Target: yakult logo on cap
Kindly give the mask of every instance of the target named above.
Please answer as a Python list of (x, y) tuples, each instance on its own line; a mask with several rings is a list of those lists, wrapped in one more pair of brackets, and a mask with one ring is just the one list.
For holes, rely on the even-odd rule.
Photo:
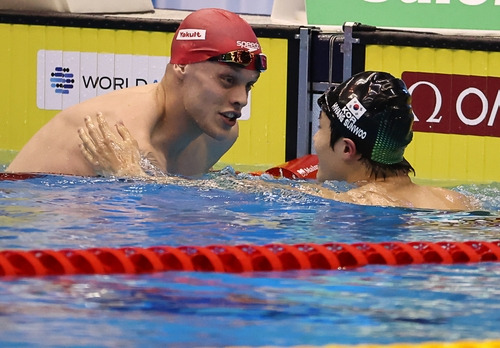
[(182, 30), (179, 30), (176, 40), (205, 40), (206, 36), (206, 30), (202, 29), (181, 29)]

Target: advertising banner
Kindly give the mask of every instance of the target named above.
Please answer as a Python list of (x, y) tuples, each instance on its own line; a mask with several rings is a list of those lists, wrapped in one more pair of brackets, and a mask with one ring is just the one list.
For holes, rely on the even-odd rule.
[(500, 137), (500, 78), (478, 76), (435, 73), (427, 73), (406, 71), (402, 73), (402, 78), (406, 83), (414, 101), (413, 107), (416, 117), (413, 129), (417, 131), (450, 134), (455, 134)]
[(315, 25), (342, 25), (346, 22), (358, 22), (369, 25), (387, 27), (418, 28), (445, 29), (478, 30), (500, 30), (500, 0), (351, 0), (347, 1), (341, 0), (306, 0), (306, 7), (308, 23)]

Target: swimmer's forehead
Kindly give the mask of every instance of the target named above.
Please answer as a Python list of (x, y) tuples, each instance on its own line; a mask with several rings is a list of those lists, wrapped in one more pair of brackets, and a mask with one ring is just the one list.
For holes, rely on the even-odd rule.
[(212, 64), (217, 64), (220, 68), (219, 73), (226, 73), (236, 75), (241, 78), (250, 81), (257, 82), (260, 76), (260, 72), (253, 70), (246, 69), (235, 64), (228, 63), (210, 62), (205, 63)]

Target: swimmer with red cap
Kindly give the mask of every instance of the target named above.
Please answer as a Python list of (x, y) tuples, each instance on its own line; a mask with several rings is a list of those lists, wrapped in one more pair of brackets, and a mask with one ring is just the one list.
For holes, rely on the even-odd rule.
[(91, 118), (97, 115), (111, 124), (125, 124), (136, 141), (143, 157), (148, 159), (154, 168), (167, 173), (196, 176), (207, 172), (233, 144), (238, 136), (238, 119), (248, 101), (249, 92), (267, 66), (267, 61), (257, 38), (250, 25), (238, 15), (222, 9), (203, 9), (189, 14), (181, 23), (174, 36), (171, 48), (171, 58), (162, 80), (158, 83), (123, 89), (93, 98), (61, 111), (32, 137), (7, 168), (7, 172), (38, 172), (89, 176), (98, 175), (94, 169), (98, 163), (89, 163), (82, 154), (79, 148), (80, 139), (75, 135), (75, 129), (80, 129), (81, 136), (85, 126), (92, 122)]

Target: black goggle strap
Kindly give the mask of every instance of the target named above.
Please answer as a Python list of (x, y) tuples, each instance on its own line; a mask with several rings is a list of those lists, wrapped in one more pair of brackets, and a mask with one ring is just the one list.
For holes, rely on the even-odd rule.
[(331, 86), (322, 94), (318, 100), (318, 103), (320, 107), (332, 117), (336, 116), (335, 115), (335, 114), (331, 108), (330, 103), (328, 99), (329, 94), (335, 90), (336, 86)]

